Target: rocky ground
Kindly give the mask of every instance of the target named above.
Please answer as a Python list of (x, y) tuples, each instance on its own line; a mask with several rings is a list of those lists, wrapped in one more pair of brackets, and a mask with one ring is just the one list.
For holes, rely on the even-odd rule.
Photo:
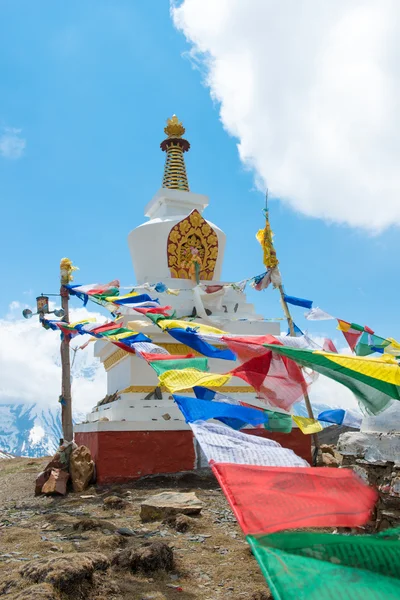
[[(271, 597), (267, 586), (219, 486), (210, 474), (161, 477), (134, 484), (107, 488), (92, 487), (80, 494), (71, 492), (67, 497), (33, 497), (35, 477), (49, 459), (26, 459), (0, 460), (0, 594), (11, 600), (145, 600), (200, 599), (265, 600)], [(194, 492), (204, 505), (199, 515), (163, 521), (141, 522), (140, 505), (152, 495), (165, 491)]]

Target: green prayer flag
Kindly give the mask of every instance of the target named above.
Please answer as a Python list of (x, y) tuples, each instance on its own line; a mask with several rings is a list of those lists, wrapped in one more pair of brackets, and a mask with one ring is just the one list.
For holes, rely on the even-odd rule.
[(286, 433), (290, 433), (292, 431), (293, 421), (291, 415), (287, 415), (282, 413), (277, 412), (268, 410), (263, 411), (268, 414), (268, 422), (264, 423), (264, 428), (269, 431)]
[(260, 537), (247, 536), (247, 539), (276, 600), (395, 600), (400, 598), (400, 528), (373, 535), (363, 535), (355, 536), (300, 532), (279, 533)]
[(198, 370), (203, 372), (208, 371), (208, 359), (204, 357), (183, 358), (179, 359), (174, 359), (172, 354), (170, 359), (156, 360), (154, 361), (150, 360), (149, 363), (152, 368), (156, 371), (157, 375), (161, 375), (163, 373), (167, 371), (176, 370), (180, 370), (188, 368), (194, 368)]

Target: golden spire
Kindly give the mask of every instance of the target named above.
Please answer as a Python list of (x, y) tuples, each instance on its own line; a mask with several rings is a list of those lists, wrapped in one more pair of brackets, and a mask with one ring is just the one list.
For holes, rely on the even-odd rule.
[(167, 125), (163, 130), (168, 137), (160, 145), (161, 149), (166, 153), (166, 160), (164, 169), (164, 173), (162, 185), (163, 188), (175, 189), (185, 191), (189, 191), (189, 187), (183, 153), (189, 150), (190, 146), (189, 142), (181, 137), (185, 134), (185, 129), (175, 114), (167, 121)]

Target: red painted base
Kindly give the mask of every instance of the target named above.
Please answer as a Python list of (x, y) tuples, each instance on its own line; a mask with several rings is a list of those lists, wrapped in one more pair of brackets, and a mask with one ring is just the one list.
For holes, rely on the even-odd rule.
[[(192, 431), (103, 431), (99, 432), (77, 432), (74, 439), (78, 445), (84, 445), (88, 447), (96, 464), (97, 481), (100, 485), (114, 483), (124, 483), (150, 474), (171, 473), (182, 471), (191, 470), (196, 467), (196, 457)], [(298, 429), (293, 429), (290, 434), (273, 433), (259, 430), (249, 430), (247, 433), (273, 439), (287, 448), (291, 448), (294, 452), (309, 462), (311, 461), (311, 441), (310, 436), (305, 435)]]

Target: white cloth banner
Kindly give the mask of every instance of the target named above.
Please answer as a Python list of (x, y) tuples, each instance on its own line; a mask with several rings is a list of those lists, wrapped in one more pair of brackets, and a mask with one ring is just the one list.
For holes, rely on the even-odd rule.
[(308, 311), (309, 312), (304, 313), (305, 318), (308, 320), (314, 320), (318, 321), (323, 320), (332, 320), (336, 318), (327, 313), (318, 307), (315, 307)]
[(190, 424), (195, 436), (208, 460), (220, 463), (229, 463), (268, 466), (291, 467), (305, 467), (309, 466), (307, 462), (295, 454), (292, 450), (283, 448), (280, 444), (269, 439), (239, 432), (225, 426), (203, 421), (197, 421)]
[(150, 342), (135, 342), (133, 347), (138, 357), (143, 358), (141, 355), (142, 352), (147, 353), (170, 355), (170, 353), (165, 349), (157, 345)]

